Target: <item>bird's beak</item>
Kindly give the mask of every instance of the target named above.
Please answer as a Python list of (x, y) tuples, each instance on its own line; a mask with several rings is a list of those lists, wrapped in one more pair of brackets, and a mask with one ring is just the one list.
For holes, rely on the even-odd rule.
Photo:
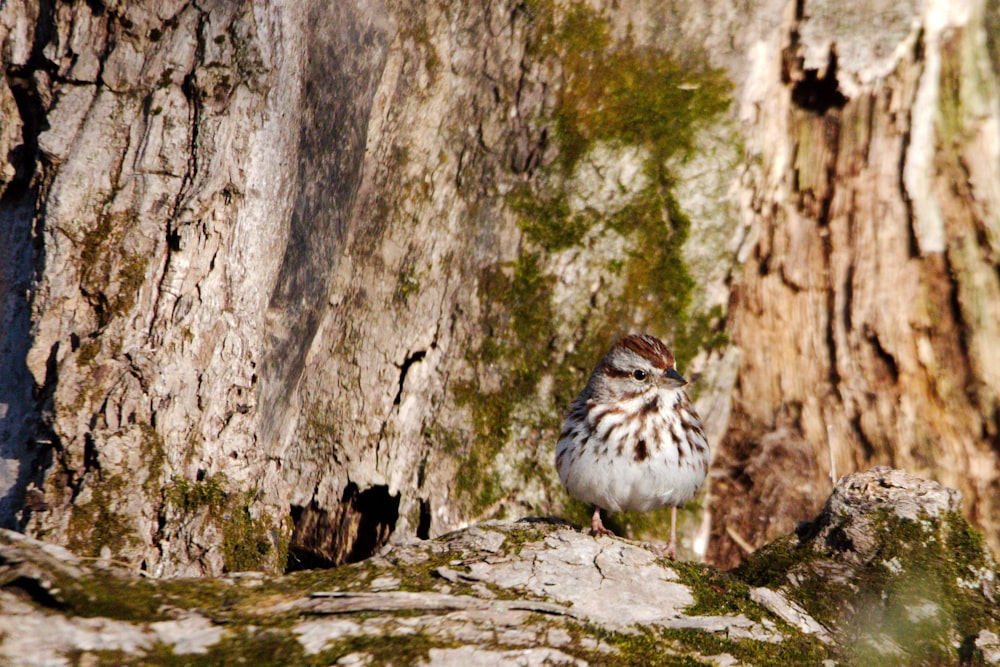
[(666, 384), (671, 387), (679, 388), (687, 384), (687, 382), (681, 374), (676, 370), (672, 368), (666, 370), (664, 374), (667, 381)]

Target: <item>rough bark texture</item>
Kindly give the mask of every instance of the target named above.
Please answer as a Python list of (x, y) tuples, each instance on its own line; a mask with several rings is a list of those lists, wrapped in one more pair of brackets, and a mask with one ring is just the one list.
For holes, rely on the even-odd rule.
[[(83, 554), (108, 551), (164, 572), (218, 571), (225, 556), (237, 560), (250, 533), (252, 549), (265, 549), (264, 527), (281, 526), (288, 509), (236, 496), (266, 487), (267, 451), (256, 445), (256, 397), (265, 307), (279, 268), (272, 246), (283, 243), (295, 174), (267, 166), (296, 160), (295, 123), (282, 122), (283, 112), (295, 116), (297, 79), (281, 16), (232, 3), (126, 3), (122, 5), (78, 2), (32, 5), (5, 4), (3, 25), (16, 28), (3, 35), (7, 81), (13, 85), (24, 122), (21, 152), (14, 155), (15, 178), (4, 194), (4, 213), (25, 216), (7, 229), (23, 234), (17, 241), (32, 284), (30, 349), (24, 358), (34, 390), (20, 389), (12, 411), (26, 421), (21, 440), (10, 441), (19, 461), (17, 479), (3, 490), (9, 499), (28, 501), (19, 520), (30, 532), (59, 540)], [(195, 505), (208, 499), (228, 502), (226, 516)], [(216, 482), (193, 491), (187, 483)]]
[[(122, 2), (11, 2), (0, 7), (0, 186), (2, 334), (0, 340), (0, 522), (93, 556), (114, 556), (160, 576), (306, 566), (364, 558), (392, 537), (432, 537), (484, 516), (533, 512), (586, 516), (558, 487), (551, 459), (560, 416), (614, 336), (641, 329), (667, 338), (694, 386), (711, 441), (722, 445), (711, 494), (682, 515), (683, 544), (695, 554), (733, 562), (733, 534), (758, 544), (819, 506), (832, 460), (838, 474), (878, 461), (917, 469), (963, 489), (969, 514), (997, 544), (997, 336), (1000, 320), (995, 250), (998, 146), (993, 6), (968, 1), (951, 10), (936, 2), (843, 10), (807, 3), (533, 2), (414, 3), (157, 0)], [(664, 516), (617, 518), (628, 534), (657, 535)]]
[(958, 513), (960, 493), (896, 470), (883, 468), (845, 477), (815, 520), (768, 546), (738, 570), (726, 573), (705, 565), (667, 562), (639, 543), (588, 535), (551, 520), (489, 521), (440, 538), (397, 545), (364, 563), (271, 578), (259, 573), (193, 580), (140, 579), (112, 563), (85, 561), (59, 547), (0, 530), (0, 655), (5, 665), (252, 664), (614, 665), (689, 664), (784, 666), (857, 665), (1000, 664), (996, 563), (979, 536)]
[[(674, 340), (677, 357), (704, 371), (701, 395), (721, 408), (705, 410), (717, 438), (724, 431), (735, 357), (723, 355), (720, 336), (735, 219), (732, 207), (699, 194), (724, 191), (737, 156), (734, 125), (726, 118), (730, 85), (680, 33), (664, 41), (661, 28), (673, 24), (669, 6), (604, 8), (578, 3), (382, 4), (153, 1), (124, 3), (5, 3), (2, 9), (4, 234), (4, 302), (3, 369), (13, 380), (3, 388), (3, 522), (89, 555), (114, 556), (161, 576), (335, 563), (366, 557), (392, 535), (427, 537), (497, 512), (567, 508), (550, 460), (561, 414), (613, 337), (640, 327)], [(695, 509), (684, 527), (689, 538), (705, 524)]]
[(732, 427), (724, 443), (717, 488), (714, 543), (718, 561), (732, 564), (740, 555), (726, 528), (758, 544), (790, 528), (818, 505), (833, 476), (882, 462), (933, 477), (964, 492), (968, 516), (982, 527), (995, 549), (1000, 543), (1000, 503), (997, 388), (1000, 384), (1000, 282), (997, 271), (1000, 123), (995, 42), (996, 6), (982, 3), (878, 3), (846, 7), (839, 3), (806, 2), (797, 4), (755, 68), (744, 102), (750, 158), (748, 210), (754, 235), (734, 298), (730, 321), (733, 339), (742, 352)]

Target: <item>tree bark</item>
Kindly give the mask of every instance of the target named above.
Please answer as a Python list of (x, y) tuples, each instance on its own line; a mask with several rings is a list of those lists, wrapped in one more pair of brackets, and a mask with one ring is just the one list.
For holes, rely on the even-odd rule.
[[(997, 179), (995, 12), (970, 0), (950, 14), (933, 4), (840, 10), (800, 3), (548, 2), (409, 3), (158, 0), (134, 2), (6, 2), (0, 10), (0, 187), (2, 332), (0, 404), (0, 521), (91, 556), (111, 556), (161, 576), (300, 567), (362, 559), (394, 536), (432, 537), (488, 515), (557, 513), (579, 519), (589, 514), (562, 493), (551, 461), (562, 415), (616, 335), (642, 329), (668, 339), (692, 385), (718, 459), (709, 497), (681, 514), (682, 544), (704, 556), (710, 513), (715, 522), (710, 558), (736, 560), (730, 532), (758, 544), (819, 507), (832, 466), (838, 475), (878, 462), (909, 468), (963, 489), (969, 514), (997, 545), (997, 362), (991, 353), (1000, 323), (995, 251)], [(617, 518), (625, 533), (656, 537), (665, 516)]]
[[(3, 363), (16, 381), (5, 387), (3, 522), (90, 556), (114, 556), (160, 576), (303, 566), (363, 559), (393, 535), (429, 537), (492, 513), (563, 511), (567, 506), (550, 461), (562, 414), (613, 337), (638, 326), (677, 340), (684, 361), (718, 343), (730, 250), (683, 242), (703, 229), (728, 240), (734, 226), (732, 207), (698, 200), (692, 183), (723, 190), (737, 150), (724, 75), (693, 57), (686, 62), (656, 39), (670, 8), (616, 10), (571, 3), (434, 4), (213, 2), (4, 4), (4, 82), (4, 238), (19, 261), (4, 265), (3, 294), (15, 306), (5, 320)], [(717, 350), (693, 362), (705, 371), (704, 397), (725, 403), (734, 360)], [(625, 113), (648, 113), (639, 133)], [(707, 212), (691, 220), (682, 214), (688, 205)], [(696, 146), (715, 147), (695, 165)]]
[(963, 491), (967, 515), (983, 529), (994, 549), (1000, 547), (997, 418), (1000, 359), (993, 351), (1000, 340), (1000, 286), (997, 271), (998, 124), (996, 10), (982, 3), (851, 6), (809, 2), (799, 3), (782, 28), (781, 58), (759, 63), (744, 107), (751, 116), (748, 138), (751, 165), (747, 188), (754, 238), (734, 294), (729, 326), (742, 352), (731, 427), (721, 454), (723, 484), (716, 488), (714, 545), (718, 562), (733, 563), (741, 556), (726, 528), (760, 545), (816, 510), (832, 478), (882, 463), (932, 477)]

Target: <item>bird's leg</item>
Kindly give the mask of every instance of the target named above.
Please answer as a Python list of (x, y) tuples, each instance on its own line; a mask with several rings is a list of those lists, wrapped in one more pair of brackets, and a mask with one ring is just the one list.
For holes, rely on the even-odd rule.
[(677, 510), (676, 506), (671, 506), (671, 523), (670, 538), (666, 552), (667, 557), (672, 560), (676, 560), (676, 518)]
[(600, 512), (601, 512), (600, 508), (595, 506), (595, 509), (591, 519), (590, 535), (597, 537), (601, 535), (612, 536), (615, 534), (603, 525)]

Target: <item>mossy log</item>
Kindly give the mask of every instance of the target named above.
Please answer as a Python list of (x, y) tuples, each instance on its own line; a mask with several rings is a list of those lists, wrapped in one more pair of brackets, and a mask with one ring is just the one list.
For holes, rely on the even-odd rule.
[(646, 544), (608, 537), (594, 538), (562, 521), (545, 518), (486, 522), (434, 539), (398, 545), (360, 563), (273, 577), (255, 571), (201, 579), (156, 579), (138, 576), (110, 560), (77, 557), (63, 549), (11, 532), (0, 533), (0, 659), (13, 667), (64, 664), (111, 665), (239, 664), (243, 659), (258, 665), (398, 664), (742, 665), (851, 665), (1000, 664), (997, 563), (981, 537), (960, 514), (960, 493), (897, 470), (878, 468), (842, 479), (818, 518), (756, 552), (742, 567), (726, 572), (702, 564), (666, 561)]

